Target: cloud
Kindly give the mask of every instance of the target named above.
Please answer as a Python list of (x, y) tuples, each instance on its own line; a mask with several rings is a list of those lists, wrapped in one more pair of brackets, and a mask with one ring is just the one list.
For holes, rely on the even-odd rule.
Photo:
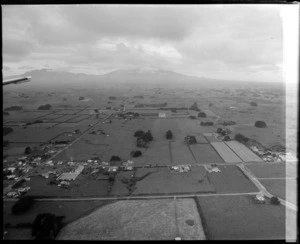
[(8, 67), (24, 66), (41, 67), (49, 66), (69, 70), (76, 66), (82, 70), (86, 67), (86, 72), (97, 72), (101, 73), (105, 70), (129, 68), (130, 67), (153, 66), (193, 75), (201, 75), (214, 76), (223, 74), (233, 78), (235, 73), (239, 79), (246, 79), (252, 74), (257, 76), (261, 75), (264, 79), (271, 76), (272, 72), (277, 80), (282, 79), (277, 75), (281, 72), (282, 56), (282, 29), (280, 15), (280, 7), (261, 5), (257, 6), (227, 5), (183, 5), (147, 6), (137, 5), (133, 6), (123, 5), (61, 5), (41, 6), (37, 5), (19, 6), (8, 6), (3, 6), (3, 62)]

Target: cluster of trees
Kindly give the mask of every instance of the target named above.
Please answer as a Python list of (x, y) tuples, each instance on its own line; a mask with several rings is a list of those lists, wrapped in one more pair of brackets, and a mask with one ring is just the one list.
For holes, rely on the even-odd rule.
[(32, 149), (30, 147), (26, 147), (24, 152), (25, 154), (29, 154), (32, 153)]
[(6, 116), (10, 115), (10, 113), (6, 111), (3, 111), (3, 115)]
[(112, 100), (116, 100), (116, 97), (114, 96), (109, 96), (109, 99)]
[(221, 124), (225, 126), (235, 125), (237, 123), (233, 121), (225, 121)]
[(16, 111), (21, 110), (24, 108), (21, 106), (10, 106), (12, 107), (5, 108), (4, 111)]
[(241, 143), (246, 144), (250, 139), (247, 137), (239, 133), (237, 134), (236, 134), (234, 138), (235, 138), (235, 140)]
[(212, 122), (201, 122), (200, 125), (203, 126), (213, 126), (214, 123)]
[(202, 117), (203, 118), (208, 117), (205, 115), (207, 114), (203, 112), (199, 112), (198, 115), (198, 117)]
[(50, 110), (52, 106), (49, 104), (45, 104), (47, 105), (42, 105), (38, 107), (38, 110)]
[(257, 106), (257, 103), (252, 101), (251, 103), (250, 101), (250, 105), (253, 106)]
[(42, 214), (38, 214), (34, 221), (32, 225), (32, 236), (36, 237), (37, 240), (54, 240), (63, 225), (62, 220), (66, 217), (64, 216), (57, 216), (53, 214), (49, 213), (40, 213)]
[(79, 100), (85, 100), (85, 97), (81, 96), (80, 95)]
[(129, 154), (133, 157), (138, 157), (142, 155), (142, 152), (139, 150), (135, 150), (137, 151), (133, 151)]
[(118, 156), (113, 155), (110, 160), (111, 162), (114, 161), (121, 161), (120, 157)]
[(196, 119), (196, 116), (190, 115), (189, 118), (192, 119)]
[(190, 108), (190, 110), (192, 110), (200, 112), (200, 108), (199, 110), (197, 103), (195, 101), (194, 103)]
[(197, 144), (197, 140), (196, 140), (195, 136), (186, 136), (185, 138), (185, 142), (189, 144)]
[(255, 123), (255, 127), (260, 128), (266, 128), (267, 126), (267, 124), (263, 121), (256, 121)]
[(173, 134), (171, 130), (168, 130), (166, 133), (166, 139), (172, 139), (173, 138)]
[(150, 130), (149, 130), (146, 132), (145, 132), (141, 130), (135, 132), (134, 136), (137, 137), (137, 147), (142, 147), (147, 148), (149, 142), (153, 140), (153, 137)]
[(3, 136), (7, 135), (13, 132), (14, 130), (10, 127), (3, 127)]
[(150, 104), (136, 104), (135, 106), (136, 108), (147, 107), (166, 107), (167, 105), (166, 101), (165, 103)]

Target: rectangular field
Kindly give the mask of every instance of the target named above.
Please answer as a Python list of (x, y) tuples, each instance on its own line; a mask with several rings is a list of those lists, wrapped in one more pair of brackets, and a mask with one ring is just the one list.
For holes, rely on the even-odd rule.
[(213, 184), (215, 188), (217, 193), (240, 193), (253, 192), (257, 192), (259, 191), (256, 187), (235, 165), (221, 166), (219, 164), (218, 168), (219, 168), (221, 172), (216, 172), (208, 173), (208, 177), (211, 183), (212, 184)]
[(206, 170), (202, 167), (192, 167), (190, 172), (184, 173), (176, 173), (172, 172), (167, 168), (138, 168), (136, 172), (136, 177), (140, 177), (147, 176), (140, 181), (136, 182), (136, 190), (131, 194), (136, 195), (163, 194), (189, 193), (214, 192), (215, 190), (212, 184), (209, 183), (206, 173)]
[(59, 117), (51, 121), (58, 122), (64, 122), (68, 120), (72, 120), (71, 119), (76, 117), (78, 115), (73, 115), (69, 114), (71, 115), (61, 115), (61, 117)]
[(263, 160), (255, 154), (249, 149), (244, 145), (236, 141), (226, 141), (228, 142), (224, 142), (243, 160), (243, 161), (248, 162), (263, 162)]
[(76, 114), (78, 111), (81, 111), (79, 110), (59, 110), (54, 114), (68, 115)]
[(242, 162), (242, 161), (227, 145), (223, 142), (211, 142), (211, 144), (219, 154), (225, 162), (230, 163), (235, 163)]
[(79, 116), (69, 120), (68, 122), (79, 122), (89, 118), (91, 116), (89, 115), (83, 115)]
[(3, 116), (3, 118), (4, 122), (9, 120), (16, 121), (20, 121), (18, 122), (24, 121), (26, 122), (30, 120), (33, 120), (42, 116), (44, 116), (48, 114), (53, 113), (53, 111), (34, 111), (36, 112), (31, 111), (25, 112), (27, 111), (8, 111), (10, 115), (6, 116)]
[(270, 193), (281, 198), (289, 201), (294, 204), (296, 204), (297, 200), (297, 181), (292, 179), (259, 179), (259, 180), (266, 188)]
[(19, 130), (8, 135), (3, 137), (5, 139), (3, 140), (8, 140), (12, 142), (25, 142), (23, 143), (30, 142), (46, 142), (53, 138), (54, 137), (62, 133), (66, 132), (66, 130), (67, 129), (63, 128), (54, 127), (49, 129), (41, 128), (28, 128)]
[(208, 117), (220, 117), (212, 111), (210, 110), (203, 110), (204, 112), (207, 116)]
[(198, 164), (205, 164), (218, 163), (222, 163), (224, 162), (222, 158), (221, 158), (210, 144), (192, 144), (194, 145), (189, 145), (195, 157)]
[(206, 240), (205, 236), (200, 218), (195, 201), (192, 199), (150, 199), (146, 200), (138, 200), (118, 201), (100, 208), (88, 215), (68, 225), (61, 230), (57, 238), (59, 240), (173, 240), (180, 232), (180, 237), (185, 240)]
[(297, 168), (289, 167), (290, 166), (283, 163), (278, 163), (274, 164), (251, 164), (253, 165), (248, 164), (246, 167), (258, 178), (279, 178), (292, 177), (296, 178), (297, 176)]
[(285, 221), (285, 207), (281, 205), (277, 205), (258, 204), (254, 203), (252, 196), (216, 196), (213, 195), (209, 196), (205, 196), (197, 198), (201, 211), (201, 218), (202, 218), (207, 231), (207, 239), (212, 240), (264, 240), (285, 239), (286, 230)]
[(195, 164), (197, 163), (194, 158), (186, 143), (182, 142), (177, 142), (177, 141), (175, 142), (171, 142), (172, 160), (172, 165), (189, 164)]

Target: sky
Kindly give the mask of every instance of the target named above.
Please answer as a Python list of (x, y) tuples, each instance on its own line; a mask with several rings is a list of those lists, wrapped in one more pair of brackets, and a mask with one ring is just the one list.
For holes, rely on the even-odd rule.
[(35, 69), (47, 68), (62, 71), (67, 71), (76, 73), (103, 74), (114, 70), (150, 67), (173, 71), (183, 74), (201, 77), (224, 79), (282, 82), (283, 78), (282, 70), (283, 64), (283, 34), (282, 21), (280, 15), (280, 6), (275, 5), (132, 5), (27, 5), (2, 5), (3, 76), (16, 75)]

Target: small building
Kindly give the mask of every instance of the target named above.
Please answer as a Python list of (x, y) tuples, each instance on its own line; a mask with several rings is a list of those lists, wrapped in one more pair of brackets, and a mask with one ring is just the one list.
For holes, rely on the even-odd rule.
[(159, 118), (166, 118), (166, 113), (164, 112), (159, 112), (158, 115)]

